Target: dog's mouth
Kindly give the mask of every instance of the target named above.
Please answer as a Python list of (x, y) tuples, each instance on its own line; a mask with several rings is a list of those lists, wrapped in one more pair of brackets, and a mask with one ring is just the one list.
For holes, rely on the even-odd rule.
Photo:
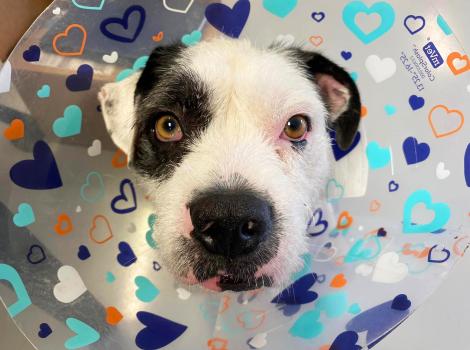
[(270, 277), (265, 275), (258, 277), (245, 278), (241, 279), (234, 275), (228, 274), (223, 274), (210, 278), (200, 283), (201, 286), (207, 289), (220, 292), (221, 291), (233, 291), (237, 292), (253, 290), (258, 289), (264, 287), (271, 287), (273, 284), (273, 279)]

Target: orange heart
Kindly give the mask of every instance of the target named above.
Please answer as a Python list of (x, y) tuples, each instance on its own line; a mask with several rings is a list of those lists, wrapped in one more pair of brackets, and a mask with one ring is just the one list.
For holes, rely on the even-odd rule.
[[(452, 52), (447, 58), (447, 63), (449, 67), (454, 75), (458, 75), (467, 71), (470, 70), (470, 60), (468, 56), (466, 55), (462, 55), (458, 52)], [(455, 67), (455, 61), (458, 60), (459, 62), (463, 62), (463, 65), (459, 65), (459, 67)]]
[(362, 105), (361, 107), (360, 116), (362, 118), (366, 117), (368, 112), (368, 110), (366, 106)]
[(6, 139), (11, 141), (18, 140), (24, 137), (24, 122), (20, 119), (15, 119), (11, 121), (10, 126), (4, 130), (4, 136)]
[[(53, 48), (56, 53), (61, 56), (81, 56), (83, 53), (87, 39), (87, 32), (85, 28), (81, 25), (76, 23), (70, 25), (66, 28), (64, 32), (59, 33), (54, 37), (53, 42)], [(82, 32), (82, 41), (80, 45), (80, 49), (77, 51), (61, 51), (57, 46), (57, 42), (62, 39), (67, 37), (72, 29), (77, 29)]]
[[(242, 328), (245, 329), (250, 330), (254, 330), (260, 327), (264, 322), (266, 318), (266, 311), (258, 310), (250, 310), (241, 313), (237, 315), (237, 321)], [(256, 321), (247, 325), (245, 318), (248, 317), (250, 321)]]
[[(102, 244), (108, 241), (113, 238), (113, 233), (110, 224), (108, 220), (105, 216), (101, 215), (96, 215), (93, 219), (91, 228), (89, 230), (89, 236), (92, 241), (98, 244)], [(102, 237), (98, 238), (94, 235), (98, 233), (94, 231), (99, 227), (97, 226), (101, 226), (105, 225), (108, 231), (103, 234), (102, 229), (100, 233), (98, 232)]]
[(213, 339), (209, 339), (207, 343), (208, 347), (209, 350), (228, 350), (227, 345), (228, 347), (228, 341), (227, 339), (219, 338), (211, 338)]
[(381, 207), (381, 203), (377, 200), (372, 200), (370, 204), (369, 209), (371, 212), (375, 212), (379, 211)]
[(122, 150), (118, 149), (117, 149), (112, 159), (112, 166), (115, 168), (123, 168), (127, 166), (128, 162), (127, 156)]
[(54, 227), (55, 232), (59, 235), (63, 236), (69, 234), (73, 229), (73, 224), (71, 219), (67, 214), (63, 213), (59, 215), (57, 219), (57, 223)]
[(347, 281), (343, 273), (340, 273), (334, 277), (330, 283), (330, 286), (333, 288), (340, 288), (344, 287), (347, 283)]
[(344, 211), (339, 215), (337, 223), (337, 229), (341, 229), (340, 230), (349, 228), (352, 224), (353, 220), (353, 217), (350, 215), (348, 211)]
[(159, 41), (163, 40), (164, 36), (164, 32), (161, 31), (157, 34), (152, 36), (153, 41), (156, 42), (161, 42)]
[(321, 350), (330, 350), (330, 345), (323, 345), (318, 349)]
[(321, 45), (324, 41), (323, 37), (318, 35), (319, 36), (313, 35), (311, 36), (310, 36), (309, 40), (313, 45), (317, 47)]
[[(444, 105), (435, 105), (437, 106), (433, 107), (429, 113), (428, 118), (429, 123), (436, 138), (440, 138), (451, 135), (459, 131), (462, 127), (465, 119), (463, 114), (462, 111), (455, 109), (448, 109), (448, 107)], [(459, 125), (455, 128), (452, 130), (445, 132), (439, 132), (436, 128), (433, 122), (433, 113), (439, 109), (443, 109), (449, 117), (452, 115), (457, 115), (460, 120)]]
[(123, 316), (120, 311), (116, 308), (112, 306), (107, 308), (106, 309), (106, 322), (110, 325), (114, 326), (118, 324), (123, 318)]

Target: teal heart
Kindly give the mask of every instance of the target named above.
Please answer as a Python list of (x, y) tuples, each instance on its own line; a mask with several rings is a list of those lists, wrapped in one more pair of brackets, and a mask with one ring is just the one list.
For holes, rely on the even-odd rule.
[[(97, 172), (93, 171), (88, 174), (84, 185), (81, 186), (80, 191), (80, 195), (83, 200), (90, 203), (94, 203), (103, 197), (105, 193), (104, 183), (102, 175)], [(91, 194), (87, 192), (92, 192)]]
[(137, 297), (140, 301), (148, 303), (153, 301), (159, 294), (160, 292), (159, 290), (150, 280), (143, 276), (137, 276), (135, 279), (135, 283), (138, 288), (135, 293)]
[(25, 311), (28, 307), (32, 305), (32, 302), (24, 284), (17, 270), (11, 266), (6, 264), (0, 264), (0, 281), (6, 281), (10, 283), (16, 296), (16, 302), (13, 303), (6, 307), (9, 314), (12, 318)]
[(299, 337), (305, 339), (310, 339), (315, 338), (322, 334), (324, 330), (324, 325), (319, 321), (320, 315), (320, 311), (315, 309), (313, 310), (307, 311), (300, 316), (289, 330), (290, 334), (295, 337)]
[(384, 109), (387, 115), (388, 116), (392, 116), (396, 113), (397, 109), (394, 105), (386, 104), (388, 105), (385, 105)]
[[(445, 203), (432, 203), (432, 197), (429, 191), (425, 190), (417, 190), (409, 196), (405, 203), (403, 211), (403, 233), (430, 233), (441, 229), (446, 225), (450, 218), (451, 212), (449, 206)], [(418, 204), (425, 204), (426, 208), (434, 212), (434, 218), (430, 223), (424, 224), (412, 224), (412, 209)]]
[(153, 249), (157, 249), (158, 246), (156, 241), (155, 241), (153, 237), (154, 231), (154, 227), (157, 217), (155, 214), (151, 214), (148, 218), (148, 223), (149, 229), (146, 233), (146, 241), (149, 246)]
[[(371, 260), (375, 258), (379, 255), (382, 250), (382, 247), (379, 238), (376, 236), (372, 236), (366, 239), (360, 239), (355, 242), (346, 255), (344, 259), (344, 263), (350, 263), (360, 261), (364, 261)], [(376, 249), (366, 248), (366, 247), (371, 241), (374, 245)]]
[[(102, 10), (103, 7), (106, 0), (101, 0), (100, 3), (100, 4), (94, 6), (84, 5), (79, 3), (80, 0), (72, 0), (72, 3), (78, 8), (88, 10), (93, 10), (98, 11)], [(83, 3), (83, 0), (82, 1)]]
[(107, 272), (106, 275), (106, 282), (109, 283), (113, 283), (116, 279), (115, 275), (111, 272)]
[(87, 346), (96, 342), (100, 339), (100, 334), (94, 329), (85, 323), (77, 319), (73, 318), (66, 318), (66, 324), (69, 329), (76, 334), (76, 335), (66, 340), (64, 344), (65, 348), (69, 350), (78, 349)]
[(72, 136), (77, 135), (81, 132), (82, 118), (82, 112), (80, 108), (76, 105), (71, 105), (66, 108), (64, 112), (64, 116), (59, 118), (54, 121), (52, 129), (55, 134), (59, 137), (68, 137)]
[(50, 97), (50, 95), (51, 89), (49, 85), (45, 84), (37, 92), (37, 96), (40, 98), (44, 99)]
[(315, 305), (316, 310), (325, 312), (328, 318), (337, 318), (343, 316), (347, 312), (349, 307), (348, 300), (346, 292), (336, 292), (334, 293), (327, 294), (318, 299)]
[(182, 38), (181, 40), (183, 44), (184, 44), (187, 46), (191, 46), (196, 44), (201, 40), (202, 36), (202, 35), (201, 31), (197, 30), (195, 30), (189, 34), (185, 34)]
[(447, 36), (452, 34), (453, 32), (451, 28), (445, 20), (441, 15), (438, 15), (437, 18), (437, 22), (439, 26), (444, 33)]
[(366, 148), (366, 154), (368, 159), (369, 165), (371, 169), (378, 169), (382, 168), (386, 166), (390, 163), (391, 159), (391, 154), (389, 148), (384, 148), (380, 146), (377, 142), (373, 141), (369, 142)]
[(14, 215), (13, 220), (14, 224), (19, 227), (24, 227), (30, 225), (35, 222), (35, 215), (33, 209), (30, 204), (26, 203), (21, 203), (18, 207), (18, 212)]
[(354, 81), (356, 82), (358, 78), (358, 73), (356, 72), (352, 72), (351, 71), (350, 76), (353, 80)]
[(147, 62), (149, 58), (149, 56), (142, 56), (138, 58), (135, 61), (132, 68), (125, 69), (123, 70), (119, 73), (118, 74), (116, 78), (116, 82), (122, 81), (134, 73), (141, 69), (145, 68)]
[[(369, 7), (362, 1), (352, 1), (345, 6), (343, 10), (342, 17), (344, 23), (349, 30), (359, 39), (365, 44), (368, 44), (378, 39), (391, 29), (395, 20), (395, 12), (392, 6), (388, 3), (383, 1), (374, 3), (373, 5)], [(379, 26), (370, 33), (365, 33), (356, 23), (356, 16), (360, 13), (364, 13), (368, 15), (373, 14), (378, 14), (381, 18), (381, 22)]]
[(285, 17), (293, 11), (297, 5), (298, 0), (264, 0), (263, 3), (263, 7), (269, 12), (281, 18)]
[(361, 309), (359, 305), (360, 304), (355, 303), (351, 305), (348, 310), (349, 313), (355, 315), (360, 314), (362, 310)]

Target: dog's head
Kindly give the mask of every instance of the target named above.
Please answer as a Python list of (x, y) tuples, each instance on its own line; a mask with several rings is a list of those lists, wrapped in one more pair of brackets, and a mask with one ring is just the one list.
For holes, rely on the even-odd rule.
[(318, 204), (329, 172), (330, 142), (327, 128), (335, 129), (338, 144), (345, 149), (352, 142), (360, 120), (360, 101), (358, 91), (351, 77), (343, 69), (319, 54), (275, 45), (263, 50), (255, 48), (248, 42), (217, 39), (191, 47), (175, 46), (155, 48), (144, 70), (121, 82), (106, 84), (99, 95), (107, 128), (117, 146), (128, 154), (131, 166), (141, 175), (155, 202), (157, 218), (155, 232), (163, 262), (177, 277), (191, 284), (200, 283), (213, 290), (243, 290), (286, 283), (290, 275), (302, 265), (300, 256), (308, 250), (305, 229), (307, 211)]

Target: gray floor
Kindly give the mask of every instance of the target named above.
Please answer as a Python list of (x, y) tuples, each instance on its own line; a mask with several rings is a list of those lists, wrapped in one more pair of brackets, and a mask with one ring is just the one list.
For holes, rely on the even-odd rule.
[[(373, 349), (380, 350), (463, 350), (470, 349), (470, 342), (468, 338), (468, 331), (470, 323), (470, 300), (468, 290), (470, 286), (470, 253), (468, 253), (449, 276), (447, 282), (413, 315), (401, 326)], [(467, 22), (467, 16), (470, 12), (470, 2), (463, 0), (435, 0), (443, 15), (452, 26), (454, 31), (461, 40), (464, 47), (470, 51), (470, 27)], [(16, 328), (2, 307), (0, 307), (0, 349), (32, 350), (32, 348)]]

